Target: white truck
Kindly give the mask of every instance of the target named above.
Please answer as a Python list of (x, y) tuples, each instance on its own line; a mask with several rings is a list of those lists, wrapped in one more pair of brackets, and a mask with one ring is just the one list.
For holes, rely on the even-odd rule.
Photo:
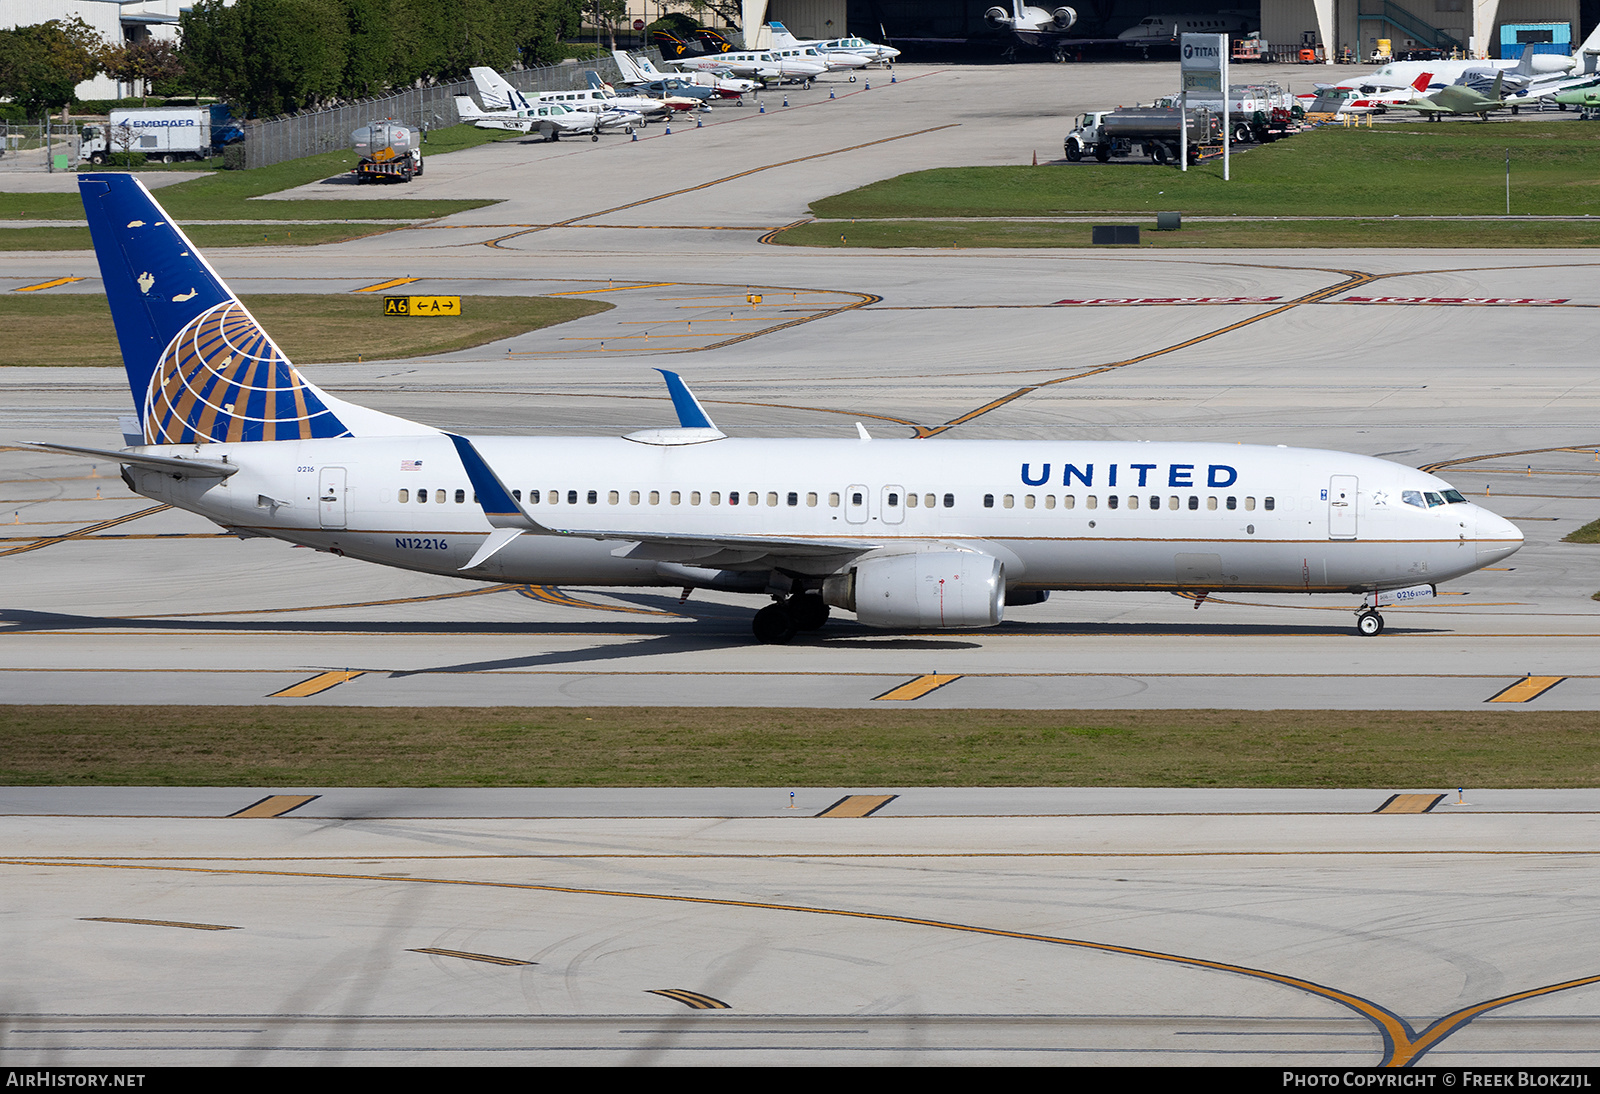
[[(1138, 107), (1129, 109), (1085, 113), (1077, 118), (1077, 124), (1063, 140), (1066, 159), (1076, 162), (1089, 155), (1104, 163), (1114, 156), (1123, 157), (1141, 151), (1158, 164), (1176, 162), (1180, 154), (1180, 110), (1160, 107)], [(1221, 138), (1221, 118), (1207, 109), (1191, 109), (1188, 113), (1188, 152), (1191, 163), (1198, 162), (1202, 146), (1217, 144)]]
[(212, 114), (208, 107), (174, 108), (113, 109), (105, 126), (85, 126), (79, 157), (97, 165), (104, 164), (111, 154), (126, 152), (144, 153), (150, 161), (163, 163), (206, 158), (212, 151)]

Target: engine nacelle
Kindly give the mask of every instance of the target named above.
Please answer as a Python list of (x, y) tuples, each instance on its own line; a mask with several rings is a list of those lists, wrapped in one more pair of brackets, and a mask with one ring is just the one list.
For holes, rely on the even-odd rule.
[(1078, 21), (1078, 15), (1075, 9), (1063, 6), (1054, 10), (1052, 14), (1052, 21), (1056, 29), (1063, 31), (1070, 29)]
[(826, 603), (855, 612), (860, 623), (871, 627), (961, 629), (996, 626), (1002, 621), (1005, 598), (1004, 566), (998, 558), (972, 550), (937, 547), (917, 552), (864, 557), (851, 570), (825, 579), (823, 594)]
[(1002, 7), (996, 6), (988, 9), (984, 15), (985, 21), (992, 27), (999, 29), (1010, 27), (1013, 21), (1011, 15)]

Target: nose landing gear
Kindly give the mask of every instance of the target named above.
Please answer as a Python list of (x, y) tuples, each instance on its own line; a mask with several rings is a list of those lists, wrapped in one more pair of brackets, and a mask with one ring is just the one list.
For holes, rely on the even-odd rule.
[(1362, 610), (1357, 614), (1356, 625), (1358, 632), (1364, 636), (1376, 636), (1382, 633), (1385, 625), (1382, 616), (1373, 608), (1364, 606)]

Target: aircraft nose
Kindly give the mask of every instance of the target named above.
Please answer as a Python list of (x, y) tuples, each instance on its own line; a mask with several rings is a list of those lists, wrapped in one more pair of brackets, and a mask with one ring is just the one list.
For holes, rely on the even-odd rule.
[(1523, 546), (1524, 538), (1522, 532), (1512, 522), (1480, 507), (1477, 520), (1478, 562), (1480, 566), (1488, 565), (1508, 557)]

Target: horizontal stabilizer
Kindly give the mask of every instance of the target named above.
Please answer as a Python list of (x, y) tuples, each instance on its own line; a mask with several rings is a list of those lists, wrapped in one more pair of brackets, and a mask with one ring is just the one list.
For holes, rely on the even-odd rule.
[(72, 454), (98, 457), (109, 461), (166, 473), (200, 477), (227, 478), (241, 469), (238, 465), (222, 460), (164, 456), (63, 445), (44, 442), (29, 442), (33, 447)]

